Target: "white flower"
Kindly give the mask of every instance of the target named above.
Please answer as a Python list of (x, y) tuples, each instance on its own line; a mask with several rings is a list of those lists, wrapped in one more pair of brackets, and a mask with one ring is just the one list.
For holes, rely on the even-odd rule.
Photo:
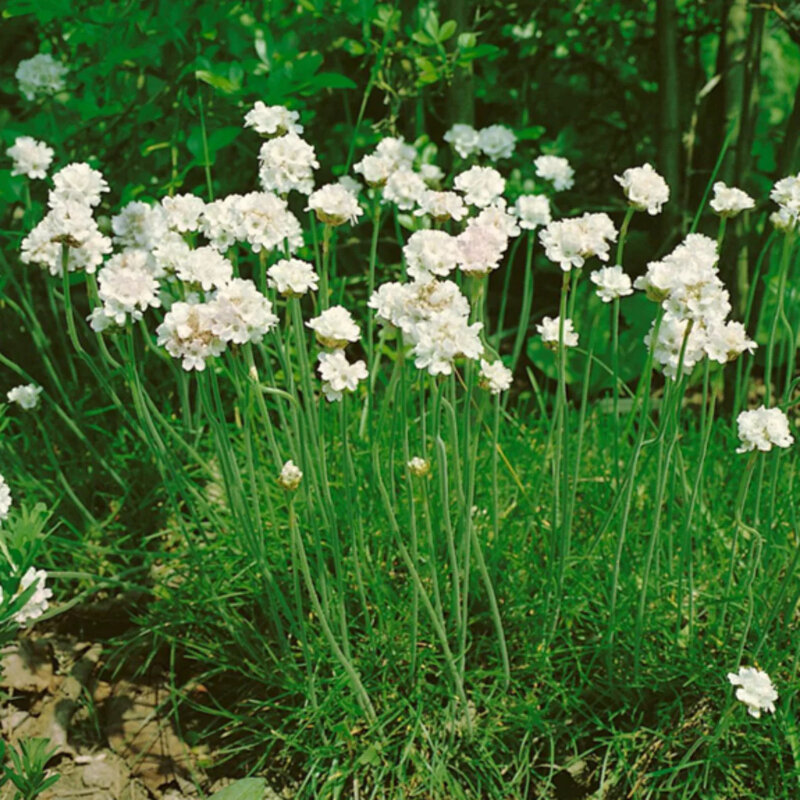
[(264, 191), (273, 191), (283, 195), (295, 190), (303, 194), (309, 194), (313, 189), (313, 170), (319, 167), (314, 148), (296, 134), (290, 133), (263, 143), (259, 153), (260, 168), (259, 177)]
[(504, 233), (493, 226), (477, 224), (477, 220), (470, 220), (470, 225), (455, 239), (458, 246), (458, 266), (463, 272), (478, 277), (482, 276), (498, 268), (508, 245), (508, 239)]
[(19, 587), (14, 597), (19, 596), (32, 586), (34, 587), (33, 593), (28, 599), (23, 607), (13, 615), (13, 619), (22, 627), (42, 616), (49, 606), (48, 600), (52, 597), (52, 590), (46, 588), (47, 572), (30, 567), (21, 578)]
[(25, 263), (36, 263), (48, 268), (52, 276), (60, 276), (62, 272), (62, 245), (68, 245), (68, 272), (84, 269), (92, 274), (102, 262), (104, 255), (111, 252), (112, 246), (111, 240), (101, 234), (95, 221), (90, 207), (82, 203), (71, 201), (66, 201), (57, 204), (21, 242), (21, 260)]
[(103, 303), (105, 316), (121, 326), (125, 324), (128, 316), (135, 320), (141, 319), (144, 311), (149, 307), (158, 308), (162, 304), (158, 295), (159, 284), (148, 265), (148, 254), (140, 250), (129, 250), (111, 257), (98, 274), (98, 296)]
[(517, 200), (515, 204), (515, 211), (519, 219), (519, 227), (526, 230), (532, 230), (538, 227), (546, 225), (551, 222), (551, 217), (550, 204), (548, 198), (543, 195), (522, 195)]
[(15, 73), (21, 93), (29, 100), (34, 100), (37, 95), (51, 95), (57, 93), (65, 88), (64, 76), (69, 72), (68, 68), (56, 60), (49, 53), (39, 53), (31, 58), (20, 62)]
[(375, 154), (380, 157), (386, 159), (392, 163), (396, 169), (405, 167), (410, 169), (417, 155), (415, 148), (411, 145), (407, 144), (402, 137), (385, 137), (378, 144), (375, 149)]
[(742, 443), (736, 452), (740, 453), (749, 452), (755, 449), (765, 452), (771, 450), (773, 446), (787, 448), (794, 442), (794, 437), (790, 434), (789, 422), (784, 412), (777, 408), (766, 409), (763, 405), (756, 409), (741, 412), (737, 419), (738, 433)]
[(435, 275), (441, 277), (445, 276), (454, 270), (459, 259), (459, 249), (456, 238), (443, 231), (431, 230), (420, 230), (412, 234), (403, 250), (409, 276), (418, 281), (428, 281)]
[(294, 464), (292, 460), (287, 460), (283, 466), (278, 477), (278, 482), (281, 487), (288, 491), (296, 491), (302, 480), (303, 476), (303, 472)]
[(413, 456), (407, 463), (407, 467), (414, 477), (424, 477), (430, 473), (430, 463), (427, 459), (417, 456)]
[(427, 188), (422, 177), (407, 166), (401, 166), (390, 175), (383, 189), (383, 201), (394, 203), (399, 210), (411, 210), (425, 194)]
[(678, 378), (679, 366), (683, 375), (688, 374), (692, 369), (705, 355), (706, 333), (702, 326), (694, 325), (689, 332), (689, 320), (678, 317), (667, 311), (663, 317), (658, 332), (658, 340), (653, 344), (652, 338), (655, 322), (643, 340), (648, 347), (653, 346), (653, 357), (656, 362), (662, 365), (664, 374), (674, 380)]
[(361, 359), (351, 365), (347, 360), (343, 350), (336, 350), (331, 353), (323, 352), (318, 355), (320, 375), (323, 381), (322, 388), (328, 402), (341, 401), (344, 391), (356, 391), (359, 381), (368, 378), (368, 373), (365, 362)]
[(170, 197), (166, 196), (161, 201), (161, 205), (165, 213), (166, 221), (169, 228), (180, 233), (193, 232), (199, 230), (200, 218), (205, 208), (205, 203), (201, 198), (191, 194), (182, 194)]
[(282, 295), (292, 297), (300, 297), (309, 291), (318, 289), (318, 276), (313, 267), (310, 263), (297, 259), (282, 259), (270, 267), (267, 272), (269, 286), (276, 289)]
[(472, 126), (461, 123), (456, 123), (445, 133), (443, 139), (450, 144), (462, 158), (467, 158), (478, 151), (480, 147), (479, 140), (479, 133)]
[(225, 349), (226, 343), (214, 333), (214, 328), (217, 323), (216, 310), (211, 303), (189, 303), (180, 301), (174, 303), (156, 330), (158, 344), (164, 346), (173, 357), (181, 358), (183, 369), (189, 371), (193, 369), (200, 371), (205, 369), (206, 359), (221, 354)]
[(67, 202), (75, 202), (90, 206), (95, 206), (99, 204), (101, 199), (101, 194), (109, 191), (109, 187), (102, 174), (97, 170), (91, 168), (87, 163), (80, 162), (70, 164), (55, 173), (53, 177), (54, 189), (50, 196), (49, 202), (50, 208), (55, 208), (58, 203)]
[(41, 179), (46, 177), (47, 170), (51, 164), (54, 153), (53, 149), (44, 143), (40, 142), (29, 136), (16, 137), (14, 144), (6, 150), (7, 155), (14, 160), (11, 175), (24, 175), (31, 179)]
[(342, 306), (332, 306), (316, 317), (307, 322), (306, 326), (315, 331), (318, 341), (324, 346), (330, 348), (342, 348), (349, 342), (354, 342), (358, 340), (360, 334), (358, 326), (353, 320), (350, 312)]
[(745, 351), (752, 353), (757, 347), (756, 343), (748, 338), (743, 324), (735, 321), (721, 322), (713, 321), (706, 325), (706, 340), (704, 345), (706, 353), (709, 358), (722, 364), (735, 359)]
[(775, 702), (778, 698), (778, 693), (774, 688), (768, 673), (753, 667), (740, 667), (738, 673), (728, 673), (727, 677), (731, 684), (739, 687), (736, 691), (736, 698), (747, 705), (749, 714), (756, 718), (760, 718), (762, 711), (775, 713)]
[(498, 159), (511, 157), (514, 151), (516, 143), (516, 137), (512, 130), (502, 125), (496, 124), (487, 127), (480, 130), (478, 136), (478, 147), (492, 162), (497, 161)]
[(587, 258), (595, 256), (604, 261), (609, 259), (610, 242), (616, 240), (617, 232), (608, 215), (603, 213), (587, 213), (578, 218), (553, 221), (539, 232), (540, 241), (544, 247), (547, 258), (559, 264), (562, 270), (566, 272), (583, 266)]
[(520, 228), (516, 215), (508, 211), (505, 199), (499, 198), (491, 204), (482, 209), (479, 214), (468, 222), (468, 226), (477, 226), (483, 228), (489, 227), (493, 228), (507, 238), (517, 237), (520, 233)]
[(10, 490), (4, 477), (0, 474), (0, 521), (7, 519), (12, 502)]
[(240, 206), (243, 199), (241, 195), (234, 194), (206, 204), (199, 219), (199, 229), (209, 241), (210, 245), (222, 253), (237, 242), (239, 237), (242, 233)]
[(353, 170), (362, 175), (365, 181), (371, 186), (381, 186), (386, 183), (389, 177), (396, 169), (396, 165), (391, 159), (373, 154), (365, 156), (353, 166)]
[(247, 241), (255, 253), (265, 250), (284, 249), (284, 245), (288, 246), (290, 252), (296, 251), (303, 243), (302, 228), (298, 219), (289, 209), (286, 201), (270, 192), (251, 192), (236, 199), (232, 211), (236, 240)]
[(453, 192), (426, 190), (418, 201), (419, 207), (414, 212), (414, 216), (430, 216), (435, 222), (443, 222), (450, 219), (459, 221), (467, 215), (468, 211), (461, 197)]
[(456, 358), (479, 359), (484, 349), (479, 335), (483, 324), (478, 322), (469, 325), (465, 317), (450, 309), (445, 309), (431, 314), (428, 318), (420, 321), (414, 326), (412, 338), (415, 342), (411, 353), (415, 356), (415, 366), (420, 369), (427, 369), (430, 375), (448, 375), (452, 373), (453, 364)]
[(192, 249), (184, 239), (182, 235), (174, 231), (170, 231), (156, 244), (151, 254), (155, 267), (153, 271), (155, 277), (160, 278), (167, 274), (171, 276), (175, 274), (183, 261), (189, 257)]
[(259, 292), (254, 283), (248, 279), (234, 278), (216, 292), (210, 304), (214, 312), (214, 318), (211, 327), (213, 334), (223, 341), (238, 344), (249, 342), (257, 343), (279, 322), (278, 317), (273, 313), (271, 302)]
[(630, 205), (641, 212), (645, 210), (651, 215), (656, 215), (661, 212), (663, 204), (668, 202), (670, 191), (665, 179), (657, 173), (650, 164), (646, 162), (643, 166), (629, 168), (624, 171), (622, 176), (615, 176), (615, 180), (622, 186)]
[(33, 384), (26, 385), (17, 385), (7, 392), (7, 401), (17, 403), (23, 410), (31, 410), (37, 407), (42, 388)]
[(267, 106), (261, 101), (256, 101), (253, 107), (244, 117), (244, 127), (252, 127), (255, 131), (263, 136), (282, 136), (288, 133), (299, 135), (303, 133), (303, 127), (298, 124), (299, 115), (297, 111), (290, 110), (283, 106)]
[(537, 157), (534, 161), (535, 171), (537, 176), (552, 183), (555, 190), (560, 191), (571, 189), (574, 184), (574, 171), (566, 158), (550, 155), (544, 155)]
[(788, 176), (777, 181), (770, 194), (771, 199), (780, 206), (777, 216), (773, 215), (771, 219), (777, 228), (781, 230), (788, 230), (794, 227), (800, 214), (800, 174), (793, 176)]
[(630, 277), (624, 273), (622, 266), (616, 265), (617, 266), (605, 267), (590, 274), (590, 280), (598, 286), (597, 294), (603, 302), (607, 303), (617, 298), (629, 295), (633, 293), (633, 289)]
[(422, 163), (419, 168), (419, 174), (428, 186), (435, 186), (443, 179), (444, 175), (442, 168), (437, 165), (430, 163)]
[[(536, 327), (542, 338), (543, 343), (550, 349), (557, 349), (559, 344), (560, 317), (552, 318), (546, 316)], [(578, 345), (579, 338), (573, 327), (573, 323), (571, 319), (565, 319), (563, 327), (563, 342), (565, 347), (573, 347)]]
[(317, 217), (321, 222), (335, 226), (341, 225), (347, 222), (354, 224), (363, 213), (357, 199), (352, 192), (340, 184), (327, 184), (309, 195), (307, 210), (312, 210), (316, 212)]
[(341, 175), (338, 179), (337, 183), (351, 193), (353, 196), (357, 198), (363, 188), (362, 184), (356, 179), (349, 175)]
[(737, 215), (742, 211), (754, 208), (755, 200), (742, 190), (734, 187), (727, 187), (724, 182), (718, 181), (713, 186), (714, 192), (714, 196), (710, 203), (711, 208), (719, 215), (725, 217), (733, 217)]
[(204, 246), (189, 251), (188, 255), (179, 265), (177, 269), (177, 278), (190, 284), (197, 284), (205, 291), (209, 291), (215, 288), (223, 286), (231, 280), (233, 273), (232, 263), (212, 247)]
[(492, 364), (481, 358), (480, 364), (481, 386), (487, 389), (493, 394), (497, 394), (510, 388), (512, 381), (513, 373), (499, 359)]
[(501, 196), (505, 188), (505, 181), (497, 170), (490, 167), (473, 166), (468, 170), (457, 175), (454, 180), (454, 189), (463, 192), (465, 201), (469, 204), (482, 208), (491, 204)]
[(154, 249), (168, 234), (168, 225), (165, 210), (160, 206), (152, 206), (144, 202), (134, 201), (126, 205), (119, 214), (112, 217), (112, 229), (114, 233), (114, 242), (124, 247), (142, 248), (148, 250)]

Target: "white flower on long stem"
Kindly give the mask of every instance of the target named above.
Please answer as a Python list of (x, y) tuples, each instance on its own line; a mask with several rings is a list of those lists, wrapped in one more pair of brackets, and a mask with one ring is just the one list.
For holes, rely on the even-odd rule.
[(760, 669), (749, 667), (740, 667), (738, 673), (728, 673), (727, 677), (731, 684), (738, 687), (736, 691), (736, 698), (746, 704), (748, 713), (755, 718), (760, 718), (762, 712), (775, 713), (775, 702), (778, 698), (778, 694), (774, 687), (768, 674)]
[(500, 159), (510, 158), (513, 154), (516, 144), (516, 137), (512, 130), (503, 125), (496, 124), (480, 129), (478, 135), (478, 148), (493, 162)]
[(288, 460), (284, 464), (281, 470), (278, 478), (278, 482), (281, 487), (288, 491), (295, 491), (298, 489), (303, 477), (303, 472), (294, 464), (292, 460)]
[(54, 189), (50, 196), (49, 203), (52, 209), (60, 202), (75, 202), (90, 206), (95, 206), (99, 204), (101, 199), (101, 194), (109, 191), (109, 187), (101, 172), (90, 167), (87, 163), (80, 162), (70, 164), (55, 173), (53, 177)]
[(420, 175), (407, 166), (401, 166), (389, 176), (383, 189), (383, 198), (385, 202), (393, 203), (401, 210), (411, 210), (420, 200), (427, 190), (427, 186)]
[(517, 198), (514, 209), (519, 219), (519, 227), (526, 230), (532, 230), (538, 227), (548, 225), (551, 221), (551, 213), (549, 199), (544, 195), (523, 195)]
[(370, 154), (365, 156), (358, 162), (354, 164), (353, 168), (354, 172), (361, 174), (368, 185), (373, 186), (380, 186), (384, 185), (390, 176), (396, 170), (396, 165), (391, 159), (374, 154)]
[(200, 247), (190, 251), (185, 260), (178, 266), (177, 277), (186, 283), (199, 285), (203, 290), (207, 291), (223, 286), (231, 280), (233, 273), (233, 267), (230, 261), (224, 257), (212, 247)]
[(444, 277), (455, 269), (459, 259), (459, 249), (456, 238), (443, 231), (431, 230), (420, 230), (412, 234), (403, 250), (409, 276), (418, 281), (428, 281), (434, 276)]
[(459, 222), (467, 215), (468, 211), (462, 198), (454, 192), (427, 190), (418, 201), (419, 206), (414, 212), (414, 216), (429, 216), (436, 222), (444, 222), (451, 219)]
[(213, 331), (217, 322), (216, 310), (212, 303), (189, 303), (181, 301), (174, 303), (156, 330), (158, 344), (164, 346), (173, 357), (182, 359), (182, 368), (187, 371), (196, 370), (201, 371), (205, 369), (207, 359), (221, 354), (226, 349), (226, 343)]
[(471, 155), (478, 152), (480, 148), (480, 136), (478, 131), (470, 125), (462, 123), (456, 123), (444, 134), (443, 139), (453, 147), (461, 158), (467, 158)]
[(135, 250), (113, 256), (100, 271), (98, 275), (98, 295), (104, 306), (104, 315), (118, 325), (123, 326), (129, 317), (134, 320), (141, 319), (144, 311), (151, 307), (156, 309), (162, 305), (158, 294), (159, 284), (147, 264), (148, 254), (139, 250)]
[(262, 144), (259, 154), (260, 168), (259, 176), (262, 187), (265, 191), (273, 191), (279, 194), (286, 194), (291, 191), (297, 191), (303, 194), (309, 194), (313, 189), (313, 170), (319, 167), (314, 148), (294, 132), (270, 140)]
[(457, 175), (454, 180), (454, 188), (463, 193), (466, 203), (482, 208), (488, 206), (500, 197), (505, 189), (506, 182), (497, 170), (490, 167), (473, 166), (468, 170)]
[(115, 244), (123, 247), (138, 248), (153, 250), (168, 235), (169, 229), (166, 212), (162, 206), (158, 205), (154, 206), (140, 201), (133, 201), (122, 208), (119, 214), (113, 216), (111, 221)]
[(477, 220), (473, 219), (464, 231), (456, 237), (458, 249), (458, 265), (461, 271), (476, 277), (481, 277), (498, 268), (508, 245), (507, 236), (495, 226), (484, 225), (478, 224)]
[(426, 459), (419, 456), (413, 456), (407, 463), (407, 467), (413, 476), (418, 477), (426, 477), (430, 472), (430, 462)]
[(206, 205), (202, 198), (191, 194), (182, 194), (162, 198), (161, 205), (164, 211), (167, 224), (169, 228), (180, 233), (193, 232), (199, 230), (200, 218), (204, 211)]
[(8, 401), (18, 404), (24, 410), (32, 410), (36, 408), (39, 403), (39, 397), (42, 391), (41, 387), (34, 384), (28, 384), (26, 385), (19, 385), (14, 387), (7, 392), (7, 397)]
[(259, 292), (253, 281), (248, 279), (234, 278), (216, 292), (211, 302), (214, 312), (214, 319), (211, 331), (223, 341), (238, 344), (249, 342), (256, 343), (262, 340), (268, 331), (278, 324), (278, 317), (273, 313), (270, 301)]
[(360, 360), (350, 364), (347, 360), (343, 350), (336, 350), (332, 352), (324, 352), (319, 354), (319, 371), (323, 382), (322, 389), (328, 402), (338, 401), (342, 399), (344, 391), (356, 391), (359, 381), (364, 380), (369, 376), (364, 360)]

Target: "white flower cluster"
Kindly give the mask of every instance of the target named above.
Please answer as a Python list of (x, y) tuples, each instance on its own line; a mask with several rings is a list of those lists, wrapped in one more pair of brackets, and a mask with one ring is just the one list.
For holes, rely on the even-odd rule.
[(293, 460), (287, 460), (284, 464), (279, 474), (278, 481), (279, 485), (287, 491), (296, 491), (302, 481), (303, 475), (302, 470), (294, 464)]
[(515, 205), (515, 211), (519, 219), (519, 228), (527, 230), (533, 230), (539, 227), (548, 225), (551, 221), (551, 212), (549, 200), (545, 195), (523, 195), (517, 198)]
[(47, 268), (53, 276), (60, 276), (62, 271), (62, 245), (68, 248), (68, 271), (83, 269), (92, 274), (102, 262), (103, 256), (111, 251), (111, 240), (100, 233), (91, 208), (100, 203), (101, 194), (108, 191), (108, 186), (101, 173), (85, 163), (73, 163), (60, 170), (53, 177), (54, 189), (50, 191), (48, 199), (49, 211), (39, 223), (23, 240), (21, 246), (21, 260), (25, 263), (35, 263)]
[(502, 194), (505, 189), (505, 180), (498, 171), (490, 167), (475, 166), (455, 176), (454, 187), (463, 194), (466, 203), (481, 208), (488, 206), (497, 200)]
[(456, 358), (479, 359), (483, 352), (483, 345), (480, 339), (481, 323), (469, 324), (469, 303), (454, 282), (432, 279), (426, 282), (416, 281), (406, 284), (394, 282), (382, 284), (373, 294), (368, 303), (380, 321), (398, 328), (403, 334), (405, 344), (409, 345), (417, 367), (428, 371), (432, 375), (451, 374)]
[[(716, 242), (701, 234), (690, 234), (675, 250), (660, 261), (650, 262), (646, 273), (634, 282), (635, 288), (644, 290), (650, 299), (661, 303), (665, 312), (662, 319), (654, 349), (654, 359), (663, 366), (665, 374), (674, 379), (677, 375), (683, 352), (682, 368), (687, 373), (705, 356), (722, 363), (732, 360), (745, 351), (753, 352), (757, 344), (748, 339), (742, 323), (725, 320), (731, 310), (728, 293), (718, 276), (717, 267), (718, 255)], [(646, 344), (651, 345), (652, 329), (645, 339)]]
[(313, 170), (319, 167), (314, 148), (296, 133), (290, 132), (274, 138), (262, 144), (259, 154), (260, 167), (259, 178), (264, 191), (285, 195), (292, 191), (308, 195), (314, 188)]
[(756, 409), (741, 412), (737, 419), (738, 433), (741, 443), (736, 453), (750, 452), (756, 449), (763, 452), (769, 452), (773, 446), (787, 448), (795, 441), (790, 431), (789, 422), (784, 412), (777, 408), (768, 409), (763, 405)]
[(593, 272), (590, 277), (591, 281), (598, 287), (597, 294), (604, 303), (608, 303), (620, 297), (629, 295), (633, 293), (633, 287), (630, 277), (624, 273), (623, 268), (619, 265), (605, 267)]
[(496, 124), (477, 130), (469, 124), (456, 123), (444, 135), (444, 141), (448, 142), (462, 158), (467, 158), (474, 154), (481, 153), (489, 158), (493, 162), (513, 156), (516, 145), (516, 137), (512, 130), (505, 126)]
[(356, 196), (341, 183), (328, 184), (309, 194), (307, 210), (313, 210), (321, 222), (334, 226), (338, 226), (348, 222), (354, 225), (363, 213)]
[(34, 100), (37, 95), (51, 95), (61, 91), (65, 88), (64, 76), (68, 73), (69, 69), (47, 53), (39, 53), (31, 58), (20, 62), (15, 73), (21, 93), (30, 101)]
[(615, 180), (622, 186), (629, 203), (635, 210), (646, 211), (651, 215), (656, 215), (661, 212), (663, 204), (668, 201), (670, 192), (668, 185), (662, 176), (657, 173), (648, 162), (642, 166), (629, 168), (624, 171), (622, 176), (615, 176)]
[(610, 217), (604, 213), (585, 213), (581, 217), (552, 221), (539, 232), (539, 239), (544, 247), (547, 258), (557, 263), (563, 271), (567, 272), (574, 268), (581, 268), (589, 257), (596, 256), (603, 261), (609, 260), (610, 243), (616, 241), (617, 231)]
[(499, 359), (492, 363), (482, 359), (480, 361), (480, 385), (491, 393), (496, 395), (510, 388), (513, 376), (512, 372)]
[(267, 270), (268, 283), (270, 287), (275, 289), (282, 295), (289, 297), (301, 297), (310, 291), (318, 288), (318, 276), (311, 264), (302, 260), (293, 258), (279, 260)]
[(749, 714), (755, 718), (760, 718), (762, 712), (775, 713), (775, 702), (778, 698), (778, 693), (774, 688), (768, 674), (760, 669), (749, 667), (740, 667), (738, 673), (728, 673), (727, 677), (731, 684), (738, 687), (736, 691), (736, 698), (746, 705)]
[(17, 404), (24, 410), (33, 410), (39, 405), (39, 397), (43, 389), (35, 384), (28, 384), (26, 385), (19, 385), (14, 387), (7, 392), (7, 400)]
[(55, 151), (43, 142), (38, 141), (28, 136), (16, 137), (14, 144), (7, 149), (6, 153), (13, 161), (11, 175), (24, 175), (31, 179), (44, 179), (53, 157)]
[(779, 205), (778, 210), (771, 215), (770, 220), (777, 229), (783, 231), (793, 230), (797, 225), (800, 214), (800, 172), (798, 175), (785, 177), (777, 181), (770, 194), (771, 199)]
[(341, 306), (333, 306), (321, 312), (317, 317), (307, 322), (306, 326), (315, 332), (317, 340), (329, 352), (321, 352), (318, 357), (323, 393), (329, 402), (340, 401), (345, 391), (356, 391), (359, 381), (364, 380), (369, 376), (364, 360), (349, 363), (343, 349), (350, 343), (358, 341), (360, 334), (359, 328), (349, 311)]

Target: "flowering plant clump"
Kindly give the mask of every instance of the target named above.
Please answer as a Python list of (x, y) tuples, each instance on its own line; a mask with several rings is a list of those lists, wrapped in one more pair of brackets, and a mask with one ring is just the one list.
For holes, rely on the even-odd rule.
[(42, 391), (42, 387), (32, 384), (15, 386), (7, 392), (7, 397), (8, 401), (18, 404), (23, 410), (31, 410), (36, 408), (39, 403), (39, 398)]
[(778, 698), (778, 694), (774, 687), (768, 674), (760, 669), (749, 667), (740, 667), (738, 673), (728, 673), (727, 677), (731, 684), (738, 687), (736, 691), (736, 698), (747, 705), (748, 714), (756, 718), (760, 718), (762, 712), (775, 713), (775, 702)]
[(742, 444), (737, 449), (737, 453), (749, 452), (756, 449), (766, 453), (774, 447), (787, 448), (795, 441), (790, 431), (789, 421), (784, 412), (777, 408), (768, 409), (763, 405), (756, 409), (741, 412), (737, 419), (738, 433)]

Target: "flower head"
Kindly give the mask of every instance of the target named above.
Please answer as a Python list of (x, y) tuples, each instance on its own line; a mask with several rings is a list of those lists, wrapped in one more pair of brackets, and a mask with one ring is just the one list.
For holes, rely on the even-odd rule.
[(318, 355), (320, 375), (323, 381), (322, 386), (323, 392), (329, 402), (338, 401), (342, 399), (344, 391), (355, 391), (360, 380), (364, 380), (368, 377), (368, 373), (365, 362), (361, 360), (351, 364), (347, 360), (343, 350), (336, 350), (330, 353), (326, 351)]
[(409, 276), (418, 281), (429, 281), (434, 275), (442, 277), (447, 275), (455, 269), (459, 259), (459, 250), (457, 239), (444, 231), (432, 230), (419, 230), (412, 234), (404, 248), (403, 252), (407, 265)]
[(463, 193), (466, 203), (482, 208), (488, 206), (501, 196), (505, 188), (506, 183), (498, 171), (490, 167), (475, 166), (456, 176), (454, 180), (454, 188)]
[(302, 480), (303, 476), (303, 472), (294, 464), (292, 460), (288, 460), (283, 466), (278, 477), (278, 482), (281, 487), (288, 491), (296, 491)]
[(289, 133), (299, 135), (303, 133), (303, 126), (298, 124), (299, 115), (297, 111), (290, 110), (283, 106), (267, 106), (261, 101), (256, 101), (253, 107), (244, 117), (244, 127), (250, 127), (264, 137), (271, 137), (282, 136)]
[(633, 289), (630, 277), (624, 273), (623, 268), (618, 265), (609, 267), (605, 267), (592, 273), (590, 277), (591, 281), (598, 287), (597, 294), (603, 302), (607, 303), (617, 298), (629, 295), (633, 293)]
[(624, 171), (622, 176), (615, 176), (615, 180), (622, 186), (630, 205), (637, 210), (646, 211), (651, 215), (656, 215), (661, 212), (663, 204), (668, 201), (670, 192), (667, 184), (663, 177), (659, 175), (648, 162), (642, 166), (629, 168)]
[(305, 261), (293, 258), (279, 260), (267, 270), (268, 283), (270, 287), (275, 288), (280, 294), (290, 297), (301, 297), (309, 291), (318, 289), (318, 276), (311, 264)]
[(49, 203), (51, 208), (55, 208), (59, 203), (68, 202), (75, 202), (89, 206), (95, 206), (99, 204), (101, 199), (101, 194), (109, 191), (109, 187), (103, 176), (99, 171), (92, 168), (86, 163), (81, 162), (70, 164), (55, 173), (53, 177), (54, 189), (50, 197)]
[(42, 616), (49, 606), (49, 600), (52, 596), (52, 589), (46, 588), (47, 572), (30, 567), (21, 578), (18, 590), (15, 596), (19, 596), (31, 587), (34, 587), (33, 593), (21, 608), (13, 615), (13, 619), (22, 627)]
[(262, 144), (259, 154), (260, 167), (259, 178), (264, 191), (273, 191), (283, 195), (294, 190), (308, 195), (313, 189), (313, 170), (319, 167), (314, 148), (294, 132), (270, 140)]
[(552, 183), (553, 187), (556, 191), (561, 191), (571, 189), (574, 184), (574, 171), (566, 158), (552, 155), (543, 155), (536, 158), (534, 162), (535, 170), (537, 176)]
[(739, 687), (736, 691), (736, 698), (746, 704), (750, 715), (756, 718), (760, 718), (762, 711), (775, 713), (775, 702), (778, 698), (778, 693), (774, 688), (768, 673), (753, 667), (740, 667), (738, 673), (728, 673), (727, 677), (731, 684)]
[(9, 487), (3, 476), (0, 474), (0, 521), (7, 519), (12, 501)]
[(430, 472), (430, 463), (427, 459), (417, 456), (413, 456), (407, 463), (407, 467), (413, 476), (418, 477), (426, 477)]
[(764, 452), (771, 450), (773, 446), (787, 448), (795, 441), (790, 431), (788, 418), (779, 408), (768, 409), (763, 405), (756, 409), (741, 412), (737, 419), (738, 434), (742, 443), (736, 452), (740, 453), (749, 452), (757, 449)]
[(489, 391), (493, 394), (497, 394), (510, 388), (512, 381), (513, 373), (499, 359), (492, 363), (481, 358), (480, 365), (480, 385)]
[(443, 139), (453, 147), (461, 158), (467, 158), (480, 150), (480, 136), (477, 130), (470, 125), (460, 123), (456, 123), (445, 133)]
[(532, 230), (538, 227), (548, 225), (551, 221), (550, 203), (547, 197), (543, 195), (521, 195), (517, 200), (514, 207), (519, 220), (519, 227), (525, 230)]
[(23, 410), (31, 410), (37, 407), (42, 388), (33, 384), (26, 385), (17, 385), (7, 392), (7, 401), (17, 403)]
[[(560, 337), (560, 317), (553, 318), (545, 316), (541, 323), (537, 324), (537, 330), (540, 334), (544, 345), (550, 349), (557, 350), (559, 345)], [(565, 347), (573, 347), (578, 345), (579, 338), (577, 332), (574, 331), (573, 323), (571, 319), (565, 319), (563, 326), (563, 342)]]
[(492, 162), (502, 159), (508, 158), (512, 156), (516, 145), (516, 137), (512, 130), (502, 125), (496, 124), (481, 129), (478, 134), (478, 147)]
[(37, 95), (51, 95), (57, 93), (65, 88), (64, 76), (69, 72), (68, 68), (55, 59), (48, 53), (39, 53), (31, 58), (20, 62), (15, 73), (21, 93), (29, 100), (34, 100)]
[(711, 208), (718, 214), (723, 217), (733, 217), (737, 215), (742, 211), (754, 208), (755, 204), (755, 200), (742, 190), (734, 187), (727, 187), (724, 182), (719, 181), (713, 184), (714, 196), (710, 203)]
[(348, 222), (354, 225), (363, 212), (354, 194), (341, 184), (328, 184), (309, 194), (307, 210), (314, 210), (319, 221), (334, 226), (338, 226)]
[(14, 144), (6, 150), (7, 155), (13, 159), (12, 175), (24, 175), (31, 179), (41, 179), (46, 177), (47, 170), (52, 162), (54, 151), (43, 142), (38, 141), (28, 136), (16, 137)]
[(342, 306), (333, 306), (321, 312), (321, 314), (307, 322), (306, 326), (315, 331), (318, 341), (325, 347), (336, 349), (345, 347), (348, 342), (354, 342), (359, 339), (360, 333), (358, 326), (354, 321), (350, 312)]

